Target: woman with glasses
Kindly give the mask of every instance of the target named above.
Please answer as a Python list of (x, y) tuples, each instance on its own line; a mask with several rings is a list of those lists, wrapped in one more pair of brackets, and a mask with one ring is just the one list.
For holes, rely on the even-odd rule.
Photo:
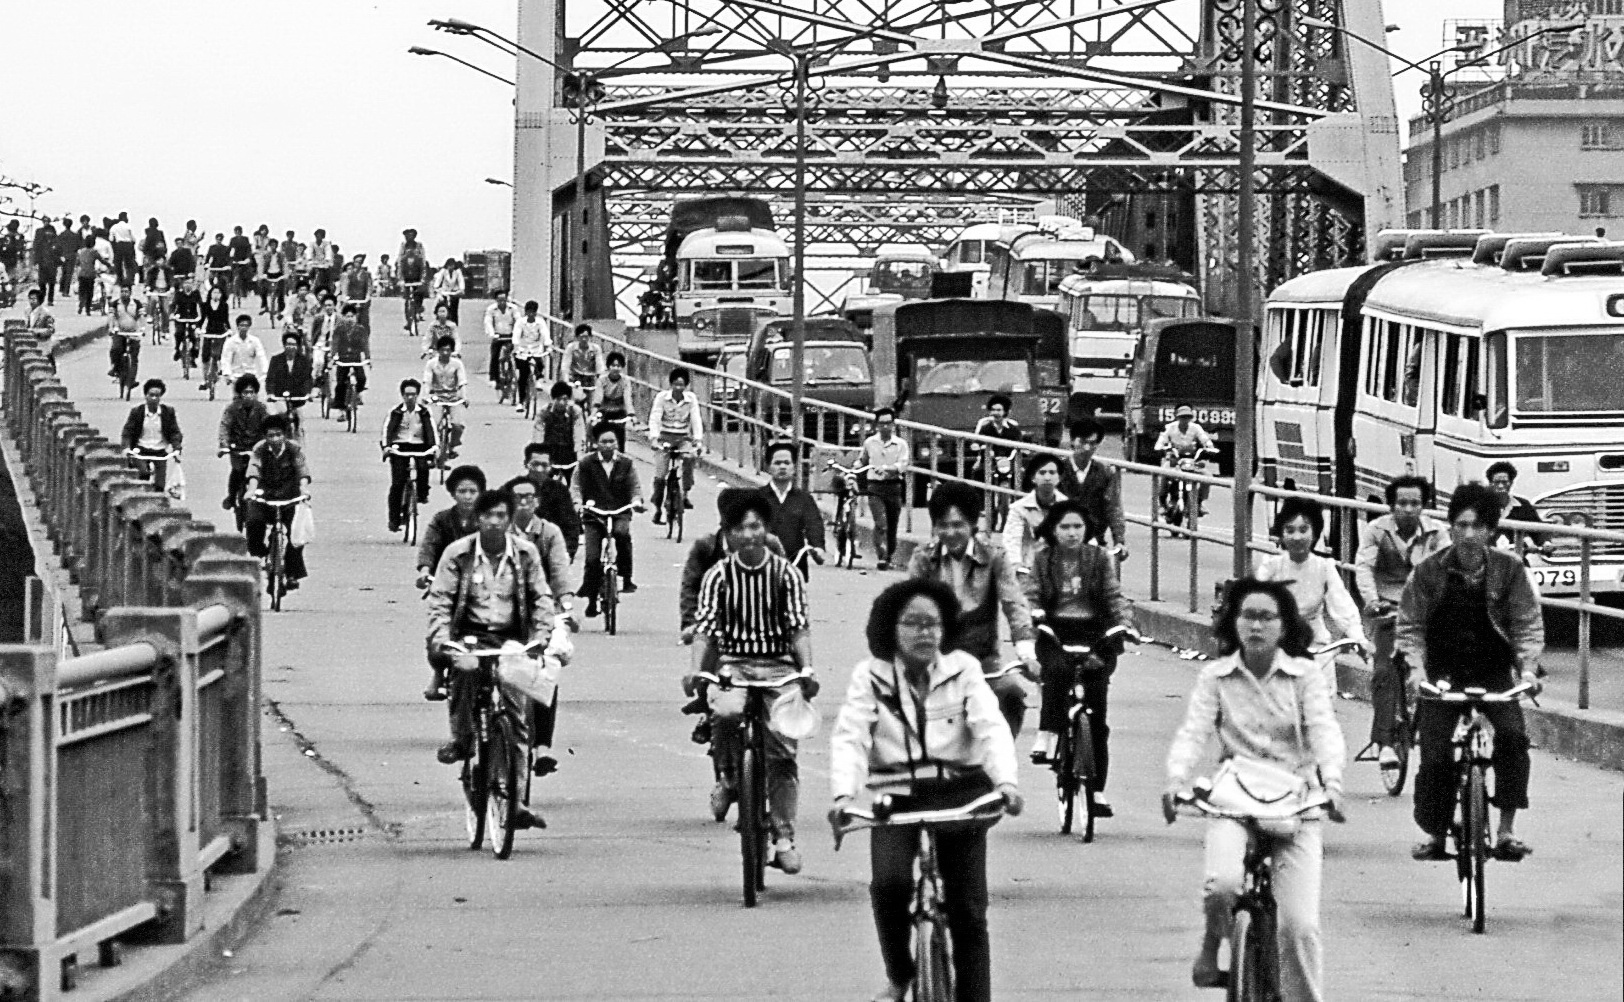
[[(1164, 817), (1170, 825), (1176, 818), (1176, 796), (1187, 787), (1210, 739), (1216, 735), (1220, 760), (1249, 759), (1263, 768), (1293, 773), (1324, 792), (1326, 815), (1338, 823), (1344, 820), (1342, 806), (1343, 736), (1331, 710), (1331, 692), (1307, 651), (1312, 634), (1286, 584), (1243, 577), (1230, 585), (1213, 629), (1223, 656), (1203, 667), (1167, 757), (1167, 785), (1162, 800)], [(1277, 836), (1272, 847), (1272, 872), (1278, 912), (1279, 979), (1282, 1002), (1317, 1002), (1324, 998), (1319, 910), (1323, 846), (1319, 820), (1304, 820), (1294, 834)], [(1195, 987), (1223, 987), (1227, 974), (1218, 967), (1219, 944), (1229, 935), (1234, 903), (1241, 890), (1249, 830), (1240, 821), (1212, 818), (1207, 825), (1204, 884), (1206, 928), (1191, 974)]]
[[(866, 629), (870, 657), (856, 665), (831, 738), (830, 778), (834, 801), (829, 820), (836, 829), (863, 786), (876, 795), (890, 795), (892, 812), (953, 808), (996, 790), (1012, 816), (1022, 811), (1013, 739), (976, 658), (954, 648), (959, 622), (959, 603), (948, 585), (934, 580), (908, 579), (887, 587), (874, 602)], [(986, 827), (974, 825), (940, 831), (935, 837), (950, 931), (958, 1002), (984, 1002), (991, 999), (990, 950), (987, 924)], [(880, 828), (872, 831), (870, 894), (888, 981), (873, 1002), (901, 1002), (915, 974), (910, 944), (913, 867), (919, 839), (913, 828)]]

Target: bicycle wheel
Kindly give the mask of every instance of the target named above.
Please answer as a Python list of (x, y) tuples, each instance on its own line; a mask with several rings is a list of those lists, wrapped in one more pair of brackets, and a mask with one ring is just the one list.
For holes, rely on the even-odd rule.
[(1230, 966), (1228, 977), (1226, 998), (1231, 1002), (1275, 1002), (1274, 982), (1270, 974), (1269, 960), (1276, 948), (1270, 924), (1250, 908), (1243, 908), (1235, 911), (1230, 940)]
[(674, 479), (670, 485), (667, 494), (667, 504), (668, 538), (674, 538), (679, 544), (683, 538), (683, 514), (685, 510), (685, 503), (680, 484), (680, 479)]
[(517, 753), (517, 740), (512, 723), (503, 717), (494, 722), (489, 742), (487, 815), (491, 849), (496, 859), (507, 859), (511, 854), (521, 793), (520, 784), (520, 757)]
[(1073, 723), (1071, 734), (1071, 743), (1073, 750), (1071, 784), (1079, 796), (1083, 824), (1082, 841), (1088, 843), (1093, 841), (1095, 824), (1093, 793), (1094, 774), (1096, 770), (1092, 742), (1091, 721), (1087, 713), (1079, 713)]
[(476, 851), (483, 847), (486, 826), (488, 793), (486, 763), (481, 749), (476, 749), (476, 754), (464, 761), (460, 779), (465, 799), (465, 826), (470, 850)]
[(1054, 767), (1060, 822), (1060, 833), (1064, 835), (1072, 833), (1074, 823), (1077, 787), (1074, 768), (1073, 735), (1069, 732), (1060, 736), (1056, 750)]
[(740, 839), (743, 899), (746, 908), (756, 907), (765, 867), (764, 850), (765, 834), (762, 830), (763, 798), (764, 792), (759, 770), (758, 751), (751, 746), (750, 728), (746, 728), (744, 738), (746, 743), (738, 776), (738, 830)]
[(1397, 797), (1403, 793), (1406, 783), (1411, 747), (1410, 725), (1408, 719), (1403, 719), (1396, 731), (1393, 748), (1398, 760), (1395, 768), (1379, 768), (1383, 789), (1391, 796)]
[(1464, 885), (1466, 917), (1470, 919), (1473, 933), (1483, 933), (1486, 925), (1486, 860), (1490, 847), (1490, 832), (1485, 770), (1483, 765), (1473, 765), (1470, 770), (1462, 812), (1465, 829), (1465, 837), (1457, 848), (1465, 864)]
[(930, 917), (921, 917), (915, 922), (916, 970), (913, 991), (914, 1002), (954, 1002), (954, 993), (950, 946), (948, 932), (944, 924)]
[(603, 570), (603, 580), (601, 601), (606, 633), (611, 636), (616, 634), (618, 623), (617, 609), (619, 588), (618, 581), (618, 573), (606, 560)]
[(268, 562), (267, 586), (270, 594), (272, 611), (280, 611), (283, 588), (282, 581), (282, 565), (281, 536), (277, 525), (272, 526), (267, 556)]

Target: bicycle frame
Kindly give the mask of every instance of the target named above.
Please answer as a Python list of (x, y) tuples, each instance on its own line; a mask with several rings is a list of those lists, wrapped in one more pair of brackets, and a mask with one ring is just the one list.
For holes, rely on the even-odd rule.
[(265, 558), (272, 611), (280, 611), (284, 588), (283, 580), (285, 552), (288, 545), (288, 527), (282, 523), (281, 509), (309, 500), (308, 496), (302, 494), (295, 498), (278, 501), (273, 501), (258, 497), (252, 497), (247, 500), (271, 509), (272, 517), (268, 520)]
[[(478, 850), (484, 843), (488, 821), (495, 824), (490, 833), (493, 856), (505, 860), (511, 853), (514, 829), (512, 823), (518, 804), (529, 805), (534, 750), (526, 726), (523, 697), (510, 694), (500, 683), (495, 670), (496, 659), (513, 652), (501, 649), (475, 649), (453, 642), (445, 645), (446, 652), (456, 657), (472, 657), (476, 662), (474, 669), (457, 671), (452, 685), (475, 685), (472, 720), (474, 754), (463, 761), (459, 779), (467, 802), (465, 819), (472, 850)], [(492, 741), (500, 739), (509, 743), (503, 754), (523, 768), (510, 769), (510, 778), (517, 785), (496, 803), (491, 803), (491, 794), (499, 778), (489, 775)], [(534, 640), (520, 649), (527, 654), (542, 643)]]

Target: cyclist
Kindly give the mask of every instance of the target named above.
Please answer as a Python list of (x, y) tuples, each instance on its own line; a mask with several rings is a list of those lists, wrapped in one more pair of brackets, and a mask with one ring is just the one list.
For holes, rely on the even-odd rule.
[(875, 432), (864, 441), (862, 449), (862, 465), (867, 468), (866, 481), (869, 506), (874, 528), (873, 536), (876, 552), (878, 571), (890, 570), (890, 559), (895, 553), (904, 493), (904, 476), (911, 463), (907, 443), (895, 434), (896, 413), (890, 407), (882, 407), (873, 412)]
[[(1183, 722), (1173, 740), (1166, 759), (1167, 786), (1161, 801), (1166, 822), (1176, 820), (1176, 796), (1187, 786), (1212, 737), (1217, 739), (1221, 759), (1255, 763), (1272, 772), (1287, 772), (1323, 789), (1326, 816), (1337, 823), (1345, 820), (1342, 807), (1343, 736), (1332, 711), (1330, 690), (1308, 654), (1311, 632), (1285, 583), (1243, 578), (1230, 584), (1213, 629), (1224, 657), (1208, 663), (1198, 675)], [(1279, 978), (1282, 1002), (1312, 1002), (1323, 998), (1319, 912), (1322, 835), (1319, 820), (1305, 820), (1294, 835), (1275, 837), (1271, 849), (1274, 894), (1277, 903)], [(1249, 831), (1239, 820), (1211, 819), (1206, 834), (1204, 898), (1206, 927), (1192, 971), (1192, 983), (1199, 988), (1222, 987), (1226, 979), (1217, 962), (1220, 944), (1229, 934), (1234, 903), (1242, 888)]]
[(1017, 575), (1029, 574), (1033, 551), (1037, 543), (1036, 530), (1056, 503), (1069, 499), (1058, 489), (1061, 462), (1056, 457), (1038, 454), (1027, 461), (1022, 478), (1022, 489), (1029, 492), (1011, 503), (1002, 533), (1003, 548), (1014, 562)]
[(280, 245), (276, 241), (267, 239), (259, 256), (259, 290), (262, 303), (261, 312), (269, 316), (273, 326), (284, 313), (287, 295), (287, 262)]
[(422, 357), (427, 358), (434, 354), (441, 339), (448, 336), (452, 339), (453, 353), (460, 356), (461, 341), (457, 326), (449, 321), (448, 308), (443, 304), (436, 304), (434, 314), (434, 322), (427, 327), (424, 333), (422, 353)]
[(487, 488), (486, 476), (478, 466), (464, 465), (453, 469), (447, 476), (445, 487), (453, 499), (453, 505), (435, 514), (424, 527), (416, 561), (417, 577), (416, 584), (421, 590), (428, 587), (445, 549), (450, 543), (471, 533), (477, 528), (474, 510), (475, 501)]
[(1109, 529), (1118, 559), (1125, 559), (1129, 553), (1126, 544), (1126, 521), (1122, 501), (1121, 475), (1117, 470), (1095, 461), (1095, 454), (1104, 437), (1104, 429), (1095, 417), (1084, 417), (1072, 423), (1069, 428), (1072, 456), (1062, 463), (1058, 490), (1068, 498), (1082, 502), (1092, 534), (1091, 540), (1104, 546), (1105, 530)]
[[(268, 398), (291, 397), (309, 397), (312, 391), (314, 379), (312, 361), (303, 351), (302, 338), (296, 330), (285, 329), (281, 339), (283, 351), (269, 360), (265, 382), (265, 391)], [(290, 424), (297, 423), (299, 412), (305, 404), (301, 401), (283, 401), (281, 412), (290, 416)]]
[[(1485, 480), (1501, 499), (1501, 519), (1531, 522), (1543, 522), (1542, 518), (1529, 500), (1513, 493), (1513, 486), (1518, 474), (1516, 466), (1510, 462), (1502, 460), (1490, 465), (1485, 473)], [(1548, 534), (1536, 532), (1522, 533), (1498, 527), (1491, 541), (1495, 547), (1519, 554), (1534, 553), (1548, 556), (1555, 550)]]
[[(1478, 686), (1495, 693), (1506, 690), (1521, 680), (1538, 685), (1545, 633), (1537, 596), (1518, 557), (1490, 546), (1501, 516), (1502, 500), (1492, 488), (1472, 481), (1457, 488), (1450, 499), (1448, 514), (1452, 544), (1419, 563), (1402, 592), (1396, 628), (1397, 658), (1423, 672), (1429, 681), (1447, 680), (1455, 689)], [(1424, 700), (1417, 709), (1415, 724), (1420, 755), (1414, 786), (1414, 820), (1428, 837), (1411, 850), (1417, 860), (1446, 859), (1445, 837), (1452, 821), (1455, 803), (1451, 735), (1464, 708)], [(1514, 832), (1515, 814), (1528, 806), (1529, 742), (1520, 703), (1485, 704), (1481, 709), (1493, 727), (1494, 804), (1500, 809), (1494, 857), (1518, 862), (1532, 850)]]
[(146, 290), (146, 307), (150, 322), (161, 341), (163, 336), (168, 333), (174, 290), (166, 264), (161, 260), (146, 267), (143, 278)]
[(151, 464), (153, 489), (161, 493), (166, 491), (169, 465), (166, 460), (169, 454), (181, 452), (183, 437), (175, 410), (172, 406), (162, 403), (167, 387), (162, 379), (152, 378), (143, 383), (144, 402), (130, 410), (122, 430), (121, 442), (124, 449), (132, 450), (140, 456), (153, 458), (157, 460)]
[(454, 258), (448, 258), (436, 275), (433, 287), (436, 305), (443, 303), (447, 305), (449, 317), (453, 323), (458, 322), (460, 301), (466, 290), (466, 283), (461, 268), (461, 263)]
[(668, 389), (655, 395), (649, 416), (648, 433), (655, 452), (653, 494), (654, 524), (664, 524), (662, 501), (673, 452), (682, 457), (682, 483), (686, 508), (692, 508), (691, 500), (687, 499), (693, 488), (696, 453), (703, 443), (703, 430), (699, 404), (695, 396), (687, 392), (691, 379), (689, 370), (679, 365), (668, 374)]
[(538, 515), (539, 493), (535, 484), (529, 477), (520, 475), (511, 479), (501, 489), (513, 498), (515, 512), (510, 531), (534, 545), (540, 555), (550, 591), (559, 612), (567, 614), (573, 610), (574, 589), (568, 584), (570, 560), (563, 532), (558, 526)]
[(238, 512), (240, 521), (242, 500), (249, 459), (248, 454), (261, 439), (263, 427), (268, 415), (266, 405), (259, 400), (260, 383), (255, 375), (245, 374), (236, 380), (233, 387), (235, 397), (223, 410), (218, 429), (218, 455), (229, 457), (230, 471), (226, 495), (221, 504), (222, 509)]
[(1449, 545), (1447, 526), (1423, 513), (1433, 505), (1433, 487), (1427, 479), (1408, 474), (1389, 481), (1385, 491), (1390, 513), (1362, 525), (1354, 572), (1360, 595), (1365, 602), (1366, 630), (1375, 650), (1370, 686), (1372, 710), (1371, 742), (1378, 747), (1378, 764), (1385, 770), (1399, 767), (1398, 753), (1393, 748), (1399, 700), (1403, 698), (1404, 681), (1393, 664), (1396, 612), (1404, 587), (1415, 567), (1431, 555)]
[(577, 399), (583, 402), (590, 400), (604, 369), (604, 359), (602, 349), (591, 340), (592, 327), (584, 323), (576, 326), (574, 330), (574, 340), (566, 354), (568, 374), (567, 380), (578, 388)]
[[(956, 647), (976, 657), (987, 674), (1002, 668), (998, 618), (1001, 610), (1018, 658), (1025, 663), (1032, 676), (1038, 673), (1035, 637), (1028, 605), (1007, 552), (976, 533), (976, 523), (982, 513), (983, 493), (967, 484), (944, 482), (932, 493), (928, 505), (933, 535), (932, 542), (916, 549), (907, 569), (909, 577), (939, 581), (951, 586), (960, 611)], [(990, 682), (1012, 736), (1018, 736), (1025, 715), (1025, 692), (1019, 680), (1007, 674)]]
[[(986, 413), (978, 421), (974, 429), (975, 434), (1002, 439), (1016, 443), (1024, 442), (1025, 437), (1018, 423), (1009, 414), (1012, 405), (1009, 396), (994, 393), (987, 401), (985, 408)], [(994, 459), (1012, 456), (1015, 448), (994, 446), (989, 448)], [(987, 451), (988, 447), (974, 442), (970, 447), (973, 452), (980, 453)]]
[(201, 340), (201, 360), (204, 371), (200, 389), (207, 390), (214, 378), (218, 376), (225, 342), (228, 338), (232, 329), (229, 298), (225, 290), (217, 285), (211, 287), (205, 297), (203, 310), (204, 324)]
[(616, 350), (607, 354), (605, 375), (597, 387), (593, 397), (594, 421), (611, 421), (618, 430), (618, 439), (621, 450), (625, 448), (625, 420), (630, 413), (627, 393), (630, 383), (625, 378), (625, 356)]
[(221, 372), (228, 381), (234, 382), (240, 376), (251, 373), (262, 380), (268, 368), (268, 356), (259, 337), (251, 333), (252, 317), (245, 313), (236, 317), (236, 335), (226, 340), (222, 348), (220, 359)]
[[(345, 419), (341, 411), (349, 405), (347, 390), (355, 394), (354, 401), (356, 408), (362, 405), (362, 397), (367, 385), (367, 371), (371, 363), (369, 330), (355, 321), (355, 306), (346, 303), (331, 330), (330, 351), (333, 364), (347, 363), (336, 369), (334, 377), (335, 398), (333, 404), (336, 419)], [(324, 297), (324, 304), (332, 299), (330, 295)]]
[[(1273, 534), (1279, 539), (1284, 552), (1264, 557), (1253, 572), (1259, 580), (1284, 582), (1291, 591), (1301, 616), (1311, 628), (1313, 646), (1328, 644), (1332, 638), (1326, 623), (1327, 616), (1342, 636), (1356, 641), (1368, 652), (1372, 648), (1364, 634), (1358, 610), (1346, 588), (1335, 560), (1311, 552), (1324, 531), (1323, 509), (1317, 502), (1303, 498), (1288, 498), (1282, 503), (1275, 520)], [(1328, 687), (1334, 695), (1338, 691), (1334, 659), (1327, 659), (1323, 666)]]
[(532, 439), (546, 446), (555, 461), (566, 464), (574, 463), (584, 450), (586, 423), (584, 411), (572, 400), (573, 390), (569, 383), (560, 381), (553, 384), (550, 393), (550, 402), (547, 407), (538, 411), (533, 424)]
[[(1202, 426), (1194, 421), (1195, 411), (1190, 405), (1180, 405), (1175, 412), (1175, 419), (1164, 426), (1154, 446), (1154, 451), (1163, 457), (1162, 466), (1176, 466), (1178, 458), (1198, 457), (1203, 450), (1216, 450), (1215, 442)], [(1198, 484), (1198, 500), (1200, 515), (1204, 517), (1208, 514), (1206, 503), (1210, 490), (1210, 484)], [(1164, 490), (1177, 490), (1180, 483), (1170, 480)]]
[[(1012, 816), (1023, 811), (1013, 741), (974, 657), (951, 647), (958, 627), (958, 604), (950, 588), (942, 582), (912, 579), (892, 583), (874, 600), (865, 630), (870, 657), (856, 664), (831, 734), (829, 772), (833, 801), (828, 820), (838, 831), (846, 811), (863, 787), (890, 797), (893, 811), (953, 808), (996, 789)], [(935, 839), (952, 944), (956, 994), (959, 1002), (987, 1002), (991, 999), (990, 950), (987, 922), (986, 825), (965, 825), (939, 831)], [(903, 1002), (916, 969), (910, 950), (917, 831), (911, 828), (879, 828), (872, 831), (870, 899), (887, 980), (874, 1002)]]
[(244, 298), (253, 284), (254, 270), (253, 245), (251, 239), (244, 234), (242, 226), (235, 226), (233, 230), (233, 235), (228, 244), (228, 251), (233, 293)]
[[(550, 634), (556, 612), (538, 552), (530, 543), (510, 532), (514, 500), (502, 491), (492, 490), (479, 494), (474, 506), (478, 530), (446, 546), (428, 593), (428, 647), (443, 658), (456, 659), (445, 647), (449, 642), (472, 636), (479, 647), (496, 647), (507, 641), (532, 642)], [(452, 683), (449, 706), (451, 740), (436, 752), (442, 764), (454, 764), (471, 756), (475, 687)], [(519, 826), (529, 827), (538, 821), (524, 811)]]
[(414, 257), (425, 264), (429, 259), (425, 248), (417, 238), (419, 232), (413, 228), (407, 228), (402, 231), (403, 239), (397, 250), (396, 259), (397, 263), (409, 257)]
[(393, 294), (395, 290), (394, 271), (389, 253), (380, 254), (378, 265), (374, 273), (376, 292), (379, 296), (388, 296)]
[(392, 447), (400, 452), (417, 453), (423, 458), (399, 455), (387, 455), (391, 468), (391, 482), (386, 502), (389, 533), (398, 532), (408, 516), (406, 510), (414, 465), (416, 474), (416, 497), (419, 504), (427, 503), (429, 491), (429, 459), (436, 449), (436, 433), (430, 409), (421, 403), (422, 384), (416, 379), (408, 378), (401, 381), (399, 388), (401, 402), (387, 413), (379, 446), (386, 451)]
[(537, 516), (559, 527), (562, 534), (570, 563), (574, 562), (582, 530), (581, 518), (572, 499), (567, 485), (554, 476), (552, 455), (546, 446), (532, 442), (524, 448), (525, 474), (537, 488)]
[[(679, 594), (679, 623), (682, 641), (686, 644), (693, 642), (695, 621), (697, 617), (699, 588), (708, 570), (731, 552), (725, 526), (719, 523), (716, 533), (697, 538), (691, 546), (684, 565)], [(728, 487), (719, 491), (717, 497), (718, 514), (725, 523), (725, 512), (750, 489)], [(770, 530), (765, 544), (770, 551), (780, 556), (786, 555), (782, 542)], [(683, 708), (685, 713), (700, 713), (705, 708), (702, 700)], [(703, 690), (704, 682), (697, 681), (696, 686)], [(719, 813), (725, 814), (727, 800)]]
[[(426, 275), (426, 259), (421, 250), (421, 245), (415, 244), (415, 231), (407, 230), (407, 234), (412, 234), (409, 244), (403, 244), (401, 253), (397, 256), (398, 272), (404, 303), (404, 312), (408, 318), (417, 314), (424, 299), (424, 286)], [(412, 328), (409, 321), (403, 328), (409, 332)]]
[[(770, 531), (794, 554), (799, 555), (810, 546), (810, 560), (822, 565), (824, 561), (823, 549), (825, 544), (823, 513), (810, 493), (795, 485), (797, 448), (790, 443), (780, 442), (768, 445), (765, 454), (769, 482), (757, 491), (766, 500), (772, 513), (769, 523)], [(802, 556), (793, 563), (804, 580), (809, 577), (808, 556)]]
[(331, 337), (340, 320), (339, 306), (336, 296), (329, 292), (323, 292), (318, 295), (319, 309), (307, 315), (309, 326), (309, 335), (312, 346), (321, 346), (330, 348)]
[(514, 378), (517, 384), (514, 391), (515, 410), (522, 413), (536, 388), (536, 382), (546, 378), (549, 370), (548, 362), (552, 349), (550, 334), (547, 323), (538, 317), (539, 305), (534, 299), (524, 304), (524, 317), (515, 327), (510, 343), (504, 348), (500, 341), (493, 342), (492, 350), (499, 355), (502, 350), (512, 351), (514, 359)]
[(321, 310), (321, 301), (312, 293), (308, 280), (300, 279), (296, 284), (295, 292), (287, 306), (288, 325), (308, 333), (314, 319)]
[[(593, 431), (594, 451), (578, 461), (571, 486), (571, 495), (579, 509), (589, 505), (603, 511), (612, 511), (631, 504), (637, 512), (645, 509), (641, 487), (632, 459), (619, 453), (613, 427), (601, 422)], [(598, 597), (601, 586), (603, 542), (606, 530), (604, 522), (597, 518), (584, 518), (585, 561), (581, 587), (577, 594), (588, 599), (586, 615), (589, 619), (599, 614)], [(638, 588), (633, 581), (633, 554), (630, 513), (615, 515), (609, 529), (616, 541), (617, 570), (622, 580), (621, 594), (634, 594)]]
[(179, 361), (187, 357), (195, 365), (199, 349), (198, 333), (204, 321), (204, 302), (198, 291), (195, 276), (186, 272), (173, 303), (173, 318), (175, 326), (175, 341), (174, 360)]
[(225, 242), (225, 234), (216, 232), (214, 243), (208, 247), (204, 255), (204, 263), (208, 273), (211, 288), (219, 288), (229, 293), (229, 281), (232, 264), (232, 252)]
[[(175, 247), (168, 257), (168, 266), (172, 276), (183, 286), (188, 279), (196, 280), (197, 260), (193, 247), (178, 241)], [(192, 288), (196, 290), (195, 280)]]
[(358, 320), (363, 326), (370, 327), (370, 308), (373, 279), (370, 270), (365, 266), (365, 253), (358, 253), (345, 263), (342, 275), (342, 284), (346, 304), (355, 306)]
[(325, 296), (334, 290), (333, 275), (335, 247), (328, 239), (324, 229), (318, 228), (314, 232), (308, 255), (311, 282), (313, 287), (318, 290)]
[[(684, 695), (695, 695), (696, 672), (730, 664), (737, 676), (765, 681), (798, 671), (814, 673), (805, 585), (786, 559), (771, 552), (766, 545), (770, 512), (764, 497), (745, 491), (722, 515), (730, 553), (707, 572), (700, 586), (690, 669), (683, 679)], [(774, 836), (772, 864), (787, 874), (799, 873), (803, 863), (794, 841), (798, 785), (797, 743), (769, 729), (766, 739), (766, 794)], [(722, 763), (734, 762), (734, 749), (741, 738), (737, 718), (743, 707), (726, 692), (710, 689), (715, 754)], [(811, 676), (798, 682), (805, 698), (815, 697), (820, 686)], [(723, 767), (720, 777), (725, 787), (736, 790), (738, 779)]]
[[(249, 500), (286, 501), (307, 493), (311, 477), (305, 455), (300, 445), (288, 439), (288, 419), (282, 415), (271, 415), (265, 419), (262, 428), (263, 439), (253, 447), (245, 474), (244, 491)], [(271, 509), (259, 504), (249, 504), (245, 521), (249, 554), (262, 558), (268, 553), (266, 534), (270, 517), (279, 517), (285, 526), (291, 527), (296, 506), (292, 505)], [(302, 546), (295, 546), (289, 538), (283, 568), (285, 580), (284, 591), (296, 590), (307, 571)]]
[(109, 326), (111, 335), (109, 349), (110, 369), (108, 375), (117, 379), (125, 356), (129, 354), (132, 379), (139, 370), (139, 359), (145, 323), (145, 313), (140, 302), (132, 298), (132, 285), (121, 285), (119, 289), (118, 297), (112, 304)]
[(464, 425), (462, 413), (466, 407), (467, 375), (463, 360), (455, 355), (455, 338), (450, 335), (442, 335), (436, 345), (436, 354), (425, 363), (422, 382), (431, 409), (434, 413), (434, 423), (438, 426), (442, 415), (449, 411), (450, 433), (443, 445), (445, 459), (455, 458), (461, 445)]
[[(1044, 620), (1061, 644), (1088, 644), (1104, 666), (1088, 678), (1084, 693), (1092, 723), (1091, 731), (1095, 769), (1093, 805), (1097, 816), (1112, 817), (1114, 812), (1105, 794), (1109, 763), (1109, 683), (1126, 640), (1135, 636), (1130, 602), (1122, 595), (1114, 562), (1104, 550), (1087, 543), (1091, 530), (1087, 509), (1079, 500), (1057, 502), (1038, 529), (1038, 537), (1046, 544), (1034, 553), (1032, 571), (1025, 579), (1025, 589), (1033, 620)], [(1049, 763), (1060, 732), (1067, 726), (1067, 695), (1074, 682), (1065, 669), (1064, 652), (1048, 636), (1040, 636), (1038, 647), (1042, 669), (1039, 729), (1031, 757), (1035, 764)]]
[(497, 384), (502, 351), (511, 350), (514, 333), (520, 319), (518, 311), (509, 303), (506, 291), (498, 289), (494, 294), (494, 302), (486, 308), (483, 320), (483, 329), (490, 342), (489, 371), (489, 381), (492, 386)]

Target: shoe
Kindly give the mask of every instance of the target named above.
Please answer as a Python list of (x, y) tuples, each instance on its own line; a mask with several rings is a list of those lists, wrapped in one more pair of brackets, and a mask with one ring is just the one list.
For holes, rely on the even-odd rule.
[(706, 713), (708, 705), (707, 699), (703, 696), (696, 696), (687, 703), (683, 705), (680, 711), (682, 715), (696, 715)]
[(228, 496), (222, 500), (221, 505), (222, 510), (232, 510), (235, 506), (233, 498)]
[(710, 744), (712, 739), (712, 726), (708, 716), (696, 724), (690, 735), (690, 740), (697, 745), (706, 746)]
[(451, 765), (467, 759), (471, 753), (469, 749), (460, 742), (453, 741), (441, 746), (437, 751), (436, 756), (441, 764)]
[(710, 808), (714, 819), (718, 824), (725, 821), (728, 811), (734, 799), (734, 795), (732, 789), (722, 782), (717, 782), (713, 787), (709, 797)]
[(594, 599), (588, 603), (585, 613), (586, 618), (596, 618), (600, 613), (598, 602)]
[(891, 567), (889, 560), (882, 559), (877, 561), (876, 568), (879, 571), (889, 571)]
[(424, 700), (433, 702), (444, 701), (448, 700), (448, 694), (445, 688), (442, 687), (430, 686), (423, 691)]
[(422, 505), (429, 503), (429, 497), (427, 493), (424, 493), (417, 496), (417, 504)]
[(1110, 818), (1114, 817), (1114, 809), (1104, 794), (1096, 791), (1093, 795), (1093, 815), (1097, 818)]
[(538, 814), (527, 808), (517, 808), (514, 821), (514, 830), (545, 829), (547, 825), (544, 819)]
[(802, 871), (803, 863), (801, 855), (791, 842), (782, 839), (776, 846), (776, 850), (771, 865), (780, 870), (787, 875), (793, 875)]
[(664, 519), (662, 511), (657, 508), (653, 515), (652, 522), (656, 525), (664, 525)]
[(1492, 850), (1493, 859), (1505, 862), (1519, 862), (1533, 852), (1532, 848), (1511, 834), (1504, 834), (1498, 838)]
[(558, 771), (558, 762), (553, 756), (544, 754), (537, 756), (532, 766), (532, 775), (539, 777), (545, 777)]
[(625, 580), (620, 587), (620, 594), (633, 594), (638, 590), (637, 586), (631, 580)]
[(685, 510), (692, 510), (694, 506), (692, 502), (685, 498), (683, 506)]
[(1452, 858), (1446, 849), (1444, 840), (1439, 838), (1427, 840), (1414, 845), (1411, 850), (1412, 859), (1419, 861), (1446, 861)]
[(388, 532), (392, 534), (401, 531), (401, 525), (397, 522), (392, 521), (388, 523)]
[(903, 1002), (909, 989), (907, 985), (888, 984), (872, 997), (871, 1002)]
[(1192, 967), (1191, 976), (1192, 983), (1196, 988), (1213, 989), (1227, 988), (1229, 980), (1228, 972), (1218, 968), (1214, 959), (1199, 956)]

